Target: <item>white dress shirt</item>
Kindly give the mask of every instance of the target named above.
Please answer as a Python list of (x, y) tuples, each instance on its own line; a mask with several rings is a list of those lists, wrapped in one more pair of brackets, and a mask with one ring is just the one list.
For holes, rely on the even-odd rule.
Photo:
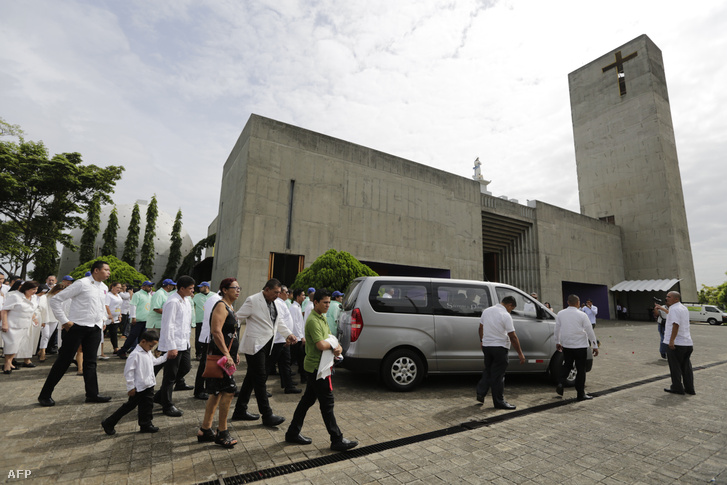
[(122, 301), (121, 308), (121, 314), (124, 315), (128, 315), (130, 312), (130, 300), (131, 298), (128, 292), (120, 292), (118, 296), (121, 297)]
[(128, 357), (125, 364), (124, 374), (126, 382), (127, 392), (133, 389), (140, 392), (150, 387), (155, 387), (156, 381), (154, 370), (154, 366), (164, 363), (167, 359), (167, 355), (165, 354), (155, 359), (152, 351), (147, 352), (138, 344)]
[(680, 346), (693, 346), (693, 342), (690, 333), (690, 329), (689, 310), (680, 302), (678, 302), (669, 306), (669, 312), (667, 316), (665, 327), (664, 338), (663, 342), (668, 345), (670, 341), (674, 323), (678, 325), (678, 332), (675, 338), (674, 344)]
[(284, 311), (287, 311), (287, 308), (280, 298), (273, 301), (276, 309), (277, 317), (273, 323), (271, 318), (269, 308), (262, 291), (248, 297), (236, 314), (237, 320), (245, 320), (246, 327), (240, 343), (240, 348), (241, 352), (249, 355), (253, 355), (259, 351), (274, 337), (275, 333), (280, 333), (286, 337), (292, 333), (281, 317)]
[[(91, 275), (78, 280), (49, 300), (49, 305), (58, 322), (62, 325), (70, 321), (77, 325), (89, 327), (97, 326), (101, 328), (106, 317), (105, 298), (108, 288), (103, 282), (96, 281)], [(63, 306), (63, 302), (71, 299), (71, 304), (67, 316)]]
[(173, 350), (184, 351), (190, 348), (189, 342), (191, 331), (190, 320), (191, 322), (192, 309), (188, 300), (184, 298), (180, 297), (178, 293), (169, 294), (169, 296), (162, 308), (163, 310), (161, 322), (160, 337), (158, 347), (159, 351), (168, 351)]
[[(281, 322), (291, 330), (291, 332), (295, 334), (292, 324), (293, 324), (291, 313), (285, 304), (285, 302), (281, 297), (276, 300), (284, 304), (281, 306), (279, 305), (276, 307), (279, 311), (278, 318)], [(273, 343), (275, 344), (282, 343), (286, 343), (286, 338), (281, 335), (280, 333), (276, 333)], [(281, 311), (283, 305), (285, 307), (285, 311)]]
[(499, 347), (510, 348), (510, 339), (508, 334), (515, 331), (513, 321), (511, 316), (507, 310), (502, 304), (499, 303), (484, 310), (481, 316), (480, 323), (483, 328), (482, 345), (488, 347)]
[(294, 301), (291, 304), (289, 309), (292, 323), (292, 327), (289, 327), (291, 331), (299, 340), (305, 338), (305, 321), (303, 318), (303, 313), (301, 307), (298, 303)]
[(199, 342), (205, 343), (209, 343), (210, 339), (210, 335), (211, 329), (210, 324), (211, 314), (215, 304), (222, 299), (218, 292), (210, 296), (205, 302), (203, 306), (203, 317), (202, 326), (200, 332)]
[(554, 334), (555, 342), (563, 347), (572, 349), (579, 348), (587, 348), (590, 340), (592, 348), (597, 348), (597, 340), (590, 321), (587, 315), (578, 308), (573, 306), (570, 306), (565, 309), (557, 313)]
[(598, 313), (598, 309), (595, 305), (591, 305), (590, 309), (587, 305), (584, 305), (581, 309), (588, 317), (591, 324), (594, 325), (596, 324), (596, 317)]

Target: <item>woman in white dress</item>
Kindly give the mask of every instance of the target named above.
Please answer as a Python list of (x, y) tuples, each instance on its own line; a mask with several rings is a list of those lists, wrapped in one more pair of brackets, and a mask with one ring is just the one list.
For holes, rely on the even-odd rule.
[(39, 304), (42, 328), (40, 341), (39, 360), (43, 363), (46, 359), (46, 351), (50, 338), (56, 330), (58, 325), (57, 319), (48, 306), (48, 301), (63, 289), (63, 285), (57, 284), (45, 295), (41, 296), (39, 299)]
[[(37, 300), (33, 297), (37, 291), (38, 283), (34, 281), (26, 281), (17, 290), (7, 293), (1, 313), (2, 329), (5, 346), (4, 350), (5, 358), (3, 373), (9, 375), (14, 368), (12, 364), (14, 356), (27, 347), (30, 336), (30, 329), (33, 324), (39, 324), (35, 315), (37, 307)], [(18, 355), (24, 359), (23, 367), (36, 367), (30, 360), (30, 356)]]
[(115, 282), (109, 285), (109, 291), (106, 295), (106, 301), (105, 301), (107, 316), (106, 325), (110, 342), (114, 350), (113, 349), (114, 354), (118, 352), (119, 348), (118, 343), (118, 326), (121, 321), (121, 309), (123, 301), (122, 297), (119, 294), (122, 289), (121, 283)]

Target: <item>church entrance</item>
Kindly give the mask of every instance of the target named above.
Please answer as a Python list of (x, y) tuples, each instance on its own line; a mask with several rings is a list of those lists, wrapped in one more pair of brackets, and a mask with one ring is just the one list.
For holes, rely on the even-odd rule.
[(592, 300), (593, 305), (597, 306), (598, 310), (597, 318), (602, 319), (610, 319), (610, 313), (608, 289), (607, 285), (601, 285), (564, 281), (562, 283), (562, 299), (561, 308), (556, 307), (557, 303), (552, 305), (556, 312), (568, 306), (567, 299), (570, 294), (574, 294), (580, 297), (581, 303), (582, 307), (588, 299)]
[(270, 252), (269, 263), (268, 279), (275, 278), (279, 280), (283, 284), (287, 286), (292, 285), (298, 273), (304, 269), (304, 263), (305, 259), (304, 255), (296, 255), (281, 253), (276, 253)]

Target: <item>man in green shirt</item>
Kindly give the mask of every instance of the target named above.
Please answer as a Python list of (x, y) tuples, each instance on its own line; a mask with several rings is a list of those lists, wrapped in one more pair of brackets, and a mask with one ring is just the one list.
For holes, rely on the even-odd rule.
[(334, 291), (332, 297), (330, 308), (326, 314), (326, 317), (330, 332), (333, 336), (337, 336), (338, 332), (338, 323), (337, 321), (342, 309), (342, 301), (344, 293), (338, 291)]
[(127, 352), (134, 349), (137, 345), (139, 336), (143, 333), (146, 328), (146, 323), (150, 311), (151, 295), (150, 293), (154, 284), (150, 281), (145, 281), (142, 285), (141, 290), (134, 293), (130, 302), (130, 321), (131, 329), (124, 344), (117, 353), (118, 358), (127, 359)]
[(194, 323), (193, 327), (195, 328), (195, 356), (198, 361), (202, 353), (202, 348), (203, 344), (199, 341), (202, 325), (204, 313), (204, 304), (212, 294), (210, 291), (210, 286), (209, 282), (202, 282), (198, 287), (200, 291), (193, 297), (194, 309)]
[[(312, 301), (313, 309), (305, 325), (305, 344), (306, 354), (304, 362), (304, 369), (308, 376), (306, 389), (295, 411), (293, 418), (285, 436), (286, 442), (303, 445), (312, 443), (311, 439), (300, 434), (307, 411), (318, 400), (320, 404), (321, 414), (331, 439), (331, 449), (335, 451), (346, 451), (357, 446), (358, 442), (345, 439), (337, 425), (333, 410), (334, 406), (334, 399), (330, 373), (324, 378), (317, 379), (318, 370), (323, 352), (331, 350), (336, 357), (341, 355), (342, 349), (335, 339), (330, 336), (330, 330), (324, 316), (330, 305), (330, 294), (326, 289), (315, 291)], [(332, 346), (331, 341), (335, 342), (335, 347)]]
[(162, 289), (153, 294), (151, 300), (151, 311), (148, 316), (146, 325), (147, 329), (152, 328), (161, 329), (162, 310), (163, 306), (170, 294), (174, 291), (176, 284), (173, 280), (169, 279), (162, 280)]

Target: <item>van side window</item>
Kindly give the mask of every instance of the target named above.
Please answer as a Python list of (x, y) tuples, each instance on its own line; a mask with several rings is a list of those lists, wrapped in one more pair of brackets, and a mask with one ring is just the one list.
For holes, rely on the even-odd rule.
[(476, 286), (455, 284), (434, 284), (434, 293), (437, 297), (434, 304), (435, 313), (443, 315), (449, 315), (475, 317), (479, 318), (484, 310), (492, 305), (489, 290), (488, 288)]
[(408, 283), (400, 283), (384, 281), (373, 285), (369, 297), (370, 303), (374, 311), (385, 313), (431, 313), (428, 289), (424, 284)]
[(502, 301), (505, 296), (513, 296), (515, 299), (517, 304), (516, 308), (512, 311), (512, 316), (517, 316), (535, 319), (546, 312), (538, 312), (538, 306), (532, 298), (521, 293), (508, 288), (501, 287), (497, 287), (496, 290), (498, 301)]
[(720, 313), (718, 309), (714, 307), (707, 306), (706, 309), (707, 313), (708, 312)]

